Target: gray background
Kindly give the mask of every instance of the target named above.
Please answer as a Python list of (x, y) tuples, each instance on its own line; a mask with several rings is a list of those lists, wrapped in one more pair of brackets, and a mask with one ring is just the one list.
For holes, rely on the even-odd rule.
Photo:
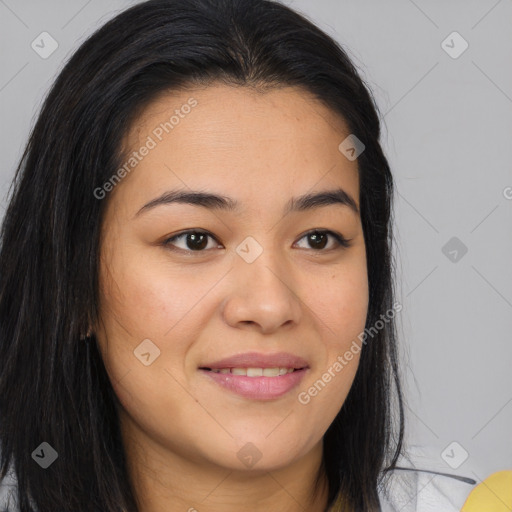
[[(408, 444), (428, 447), (430, 455), (428, 465), (481, 480), (496, 470), (512, 468), (512, 228), (512, 52), (512, 0), (450, 1), (288, 0), (284, 2), (302, 12), (343, 44), (375, 95), (383, 120), (383, 145), (395, 176), (397, 187), (396, 226), (398, 269), (397, 295), (404, 308), (400, 316), (399, 329), (407, 400)], [(46, 91), (71, 53), (92, 31), (121, 10), (137, 1), (0, 0), (1, 75), (0, 80), (1, 138), (0, 213), (3, 217), (9, 183)], [(51, 34), (59, 46), (51, 56), (43, 60), (30, 46), (43, 30)], [(462, 41), (446, 37), (456, 30), (470, 46), (455, 59), (442, 48), (459, 53)]]

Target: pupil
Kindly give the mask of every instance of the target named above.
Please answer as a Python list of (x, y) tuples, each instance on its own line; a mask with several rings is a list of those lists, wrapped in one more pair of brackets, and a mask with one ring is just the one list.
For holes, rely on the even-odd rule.
[[(197, 250), (202, 249), (207, 246), (207, 238), (205, 234), (199, 233), (189, 233), (187, 237), (187, 246), (192, 250)], [(192, 241), (192, 245), (188, 242)], [(198, 243), (198, 240), (202, 241)]]
[[(327, 237), (325, 233), (322, 233), (316, 232), (309, 235), (310, 239), (310, 242), (313, 241), (313, 245), (315, 249), (316, 248), (323, 249), (326, 245), (326, 241)], [(319, 242), (320, 237), (322, 240)]]

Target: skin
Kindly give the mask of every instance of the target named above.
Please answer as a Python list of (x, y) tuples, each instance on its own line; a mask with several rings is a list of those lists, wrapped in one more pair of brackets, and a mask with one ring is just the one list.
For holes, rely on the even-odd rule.
[[(121, 428), (131, 477), (142, 512), (179, 511), (324, 511), (327, 500), (326, 476), (321, 472), (322, 438), (348, 395), (359, 361), (358, 353), (306, 406), (298, 401), (298, 394), (313, 385), (364, 330), (368, 304), (368, 285), (364, 240), (360, 216), (345, 205), (331, 205), (283, 215), (283, 207), (292, 197), (341, 187), (360, 205), (357, 161), (349, 161), (337, 148), (349, 133), (342, 119), (301, 89), (286, 87), (265, 92), (216, 84), (160, 96), (142, 112), (123, 143), (127, 151), (138, 150), (156, 128), (192, 97), (199, 102), (108, 195), (101, 242), (99, 323), (94, 328), (106, 367), (119, 402)], [(269, 353), (290, 352), (306, 359), (310, 367), (298, 388), (275, 400), (249, 400), (224, 389), (197, 370), (201, 363), (249, 351)], [(198, 189), (230, 197), (242, 203), (239, 214), (177, 203), (157, 206), (137, 214), (141, 207), (164, 192), (175, 188)], [(262, 246), (263, 253), (250, 264), (237, 254), (236, 247), (249, 235)], [(339, 246), (331, 234), (320, 250), (306, 234), (314, 229), (331, 230), (350, 240), (350, 248)], [(146, 367), (133, 353), (143, 339), (149, 339), (160, 349), (160, 356)], [(185, 235), (166, 246), (163, 241), (192, 228), (212, 234), (199, 252)], [(236, 455), (246, 443), (253, 443), (262, 457), (252, 468), (243, 464)], [(319, 472), (322, 476), (318, 494), (313, 496), (313, 481)]]

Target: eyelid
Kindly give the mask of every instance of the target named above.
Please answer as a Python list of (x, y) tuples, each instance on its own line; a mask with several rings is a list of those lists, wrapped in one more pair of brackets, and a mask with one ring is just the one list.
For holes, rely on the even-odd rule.
[(309, 230), (299, 236), (298, 240), (300, 240), (308, 235), (316, 233), (321, 233), (329, 235), (336, 240), (339, 246), (334, 249), (326, 250), (324, 249), (318, 250), (310, 249), (317, 253), (327, 252), (338, 249), (342, 248), (346, 248), (350, 246), (352, 240), (346, 238), (340, 233), (328, 229), (322, 228), (315, 228), (310, 230)]
[(190, 229), (179, 232), (171, 237), (167, 237), (161, 244), (164, 248), (175, 252), (179, 252), (190, 255), (205, 253), (210, 250), (193, 251), (188, 249), (183, 249), (178, 247), (174, 247), (170, 242), (176, 239), (192, 233), (205, 235), (211, 238), (220, 244), (217, 238), (211, 233), (205, 230), (199, 229)]
[[(336, 250), (347, 248), (351, 245), (351, 239), (347, 239), (340, 233), (327, 229), (316, 228), (309, 230), (299, 236), (298, 240), (300, 241), (308, 235), (316, 233), (323, 233), (335, 239), (337, 243), (337, 247), (330, 249), (307, 249), (316, 253), (327, 253)], [(210, 232), (197, 228), (199, 229), (191, 229), (185, 230), (165, 239), (161, 244), (161, 245), (170, 250), (187, 254), (199, 254), (207, 252), (212, 249), (205, 249), (197, 251), (186, 249), (177, 248), (172, 246), (171, 242), (176, 239), (191, 233), (206, 235), (214, 240), (219, 244), (221, 244), (216, 237)]]

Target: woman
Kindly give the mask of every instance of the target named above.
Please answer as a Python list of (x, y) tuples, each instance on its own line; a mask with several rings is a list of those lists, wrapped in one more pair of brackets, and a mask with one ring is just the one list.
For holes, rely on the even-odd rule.
[(47, 97), (19, 167), (2, 231), (0, 301), (0, 408), (2, 476), (11, 468), (16, 481), (9, 510), (61, 511), (254, 510), (377, 511), (389, 496), (388, 479), (401, 453), (404, 423), (393, 319), (402, 307), (393, 299), (391, 211), (393, 179), (379, 143), (379, 119), (372, 96), (342, 48), (310, 22), (282, 4), (264, 0), (150, 0), (124, 11), (92, 35), (69, 60)]

